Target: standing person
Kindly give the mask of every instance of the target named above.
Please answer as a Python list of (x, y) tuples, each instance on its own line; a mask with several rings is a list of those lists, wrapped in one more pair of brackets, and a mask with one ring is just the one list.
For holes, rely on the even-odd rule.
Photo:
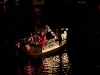
[(51, 35), (52, 36), (50, 32), (51, 32), (51, 30), (49, 26), (48, 25), (46, 31), (47, 29), (47, 35), (46, 33), (47, 39), (51, 39)]
[(30, 34), (29, 40), (30, 38), (29, 42), (30, 40), (30, 44), (34, 44), (34, 38), (32, 32)]
[(41, 39), (42, 47), (45, 47), (46, 45), (46, 36), (44, 32), (42, 32), (41, 35)]
[(39, 33), (40, 35), (39, 31), (36, 35), (36, 43), (37, 47), (40, 47), (40, 41), (41, 39)]
[(59, 34), (59, 29), (57, 27), (56, 29), (56, 34), (57, 38)]
[(61, 42), (61, 35), (60, 26), (56, 28), (56, 35), (58, 38), (59, 42)]
[(59, 39), (60, 31), (60, 26), (56, 28), (56, 34), (58, 37)]

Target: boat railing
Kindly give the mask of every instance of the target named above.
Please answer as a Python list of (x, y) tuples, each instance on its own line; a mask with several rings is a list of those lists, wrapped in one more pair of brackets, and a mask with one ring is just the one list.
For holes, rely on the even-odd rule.
[(49, 39), (51, 40), (46, 40), (48, 41), (45, 43), (50, 44), (56, 41), (54, 40), (56, 39)]
[(46, 50), (46, 49), (54, 47), (59, 46), (59, 41), (55, 41), (57, 42), (53, 42), (48, 44), (44, 47), (42, 47), (42, 50)]

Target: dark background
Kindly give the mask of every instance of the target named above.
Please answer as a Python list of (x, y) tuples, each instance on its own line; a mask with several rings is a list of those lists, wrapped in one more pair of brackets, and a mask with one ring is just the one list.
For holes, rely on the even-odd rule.
[[(49, 24), (52, 28), (57, 26), (59, 25), (64, 26), (69, 28), (68, 35), (68, 43), (69, 55), (74, 67), (73, 68), (73, 75), (76, 74), (86, 74), (86, 73), (90, 74), (94, 73), (96, 75), (95, 73), (97, 73), (97, 66), (100, 65), (99, 60), (100, 55), (99, 53), (99, 49), (100, 41), (98, 41), (100, 37), (99, 24), (100, 26), (100, 11), (98, 8), (99, 0), (93, 0), (95, 1), (87, 0), (87, 4), (80, 4), (75, 0), (70, 1), (66, 0), (66, 4), (64, 0), (47, 0), (45, 1), (45, 5), (39, 6), (33, 6), (30, 0), (20, 0), (20, 3), (18, 7), (15, 6), (13, 0), (8, 0), (8, 3), (5, 5), (7, 6), (6, 13), (4, 13), (4, 4), (0, 4), (0, 24), (1, 42), (3, 49), (6, 45), (7, 46), (5, 51), (5, 49), (1, 51), (2, 56), (4, 56), (3, 60), (7, 60), (6, 58), (6, 54), (7, 54), (6, 50), (9, 52), (7, 49), (10, 49), (7, 47), (9, 47), (6, 41), (9, 41), (9, 45), (16, 39), (20, 37), (25, 37), (23, 36), (28, 35), (29, 32), (32, 31), (32, 27), (36, 26), (34, 24), (34, 23), (37, 16), (36, 16), (35, 12), (31, 12), (30, 10), (31, 8), (40, 7), (43, 11), (41, 12), (45, 15), (42, 16), (43, 21), (44, 20), (41, 24), (42, 25)], [(29, 31), (26, 31), (27, 30)]]

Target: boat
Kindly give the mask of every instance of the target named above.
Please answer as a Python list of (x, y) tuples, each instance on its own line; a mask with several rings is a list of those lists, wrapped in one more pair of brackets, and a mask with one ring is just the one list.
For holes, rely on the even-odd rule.
[[(63, 47), (63, 45), (64, 47), (67, 42), (66, 40), (67, 34), (65, 31), (69, 30), (67, 29), (68, 30), (64, 30), (64, 28), (60, 29), (63, 30), (64, 33), (60, 34), (62, 33), (57, 33), (61, 36), (61, 38), (59, 38), (59, 36), (54, 33), (48, 25), (46, 25), (45, 28), (42, 28), (37, 31), (39, 32), (35, 32), (37, 33), (33, 35), (32, 32), (30, 35), (33, 37), (34, 36), (35, 39), (34, 40), (34, 42), (32, 42), (32, 40), (33, 38), (29, 37), (31, 38), (28, 37), (21, 40), (21, 41), (19, 44), (19, 41), (16, 45), (16, 46), (20, 48), (20, 45), (19, 47), (20, 43), (22, 43), (24, 43), (24, 46), (22, 52), (21, 50), (22, 54), (24, 51), (26, 53), (25, 56), (30, 57), (31, 57), (35, 58), (40, 57), (54, 53), (62, 49)], [(50, 33), (48, 34), (50, 35), (51, 33), (52, 37), (51, 39), (50, 36), (49, 36), (49, 40), (47, 37), (48, 35), (45, 34)], [(38, 34), (41, 34), (42, 36), (40, 38)], [(37, 38), (38, 36), (38, 40), (36, 40)], [(42, 42), (41, 40), (42, 38)]]
[(42, 57), (46, 55), (49, 55), (56, 52), (60, 50), (64, 47), (67, 42), (63, 41), (62, 40), (63, 43), (58, 46), (52, 47), (45, 50), (44, 50), (40, 48), (35, 48), (31, 46), (31, 50), (30, 48), (29, 52), (30, 53), (26, 56), (36, 58), (38, 57)]

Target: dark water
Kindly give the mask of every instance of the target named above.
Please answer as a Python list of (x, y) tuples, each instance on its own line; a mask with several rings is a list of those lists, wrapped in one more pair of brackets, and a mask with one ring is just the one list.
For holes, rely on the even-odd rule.
[[(25, 73), (25, 67), (30, 63), (31, 66), (33, 71), (33, 73), (32, 71), (33, 75), (70, 75), (71, 73), (71, 64), (69, 60), (69, 57), (66, 51), (67, 50), (64, 50), (60, 53), (56, 53), (50, 56), (49, 54), (49, 56), (36, 59), (28, 59), (30, 58), (24, 59), (19, 59), (21, 60), (17, 59), (17, 61), (15, 60), (17, 63), (15, 67), (16, 71), (15, 70), (16, 74), (19, 70), (21, 74), (24, 75)], [(19, 69), (16, 68), (20, 67), (19, 68)]]
[[(100, 37), (99, 34), (99, 23), (100, 25), (99, 19), (100, 21), (99, 11), (98, 11), (96, 6), (94, 5), (96, 7), (93, 7), (93, 4), (89, 3), (91, 5), (84, 5), (78, 4), (80, 5), (74, 4), (64, 4), (64, 2), (56, 2), (56, 0), (53, 4), (52, 1), (48, 1), (44, 6), (33, 6), (31, 2), (26, 0), (23, 2), (20, 0), (20, 2), (15, 2), (12, 0), (8, 0), (10, 1), (6, 4), (0, 4), (0, 18), (2, 18), (0, 22), (1, 22), (2, 28), (1, 26), (3, 36), (2, 37), (3, 44), (8, 43), (4, 49), (3, 52), (5, 53), (5, 57), (3, 59), (4, 62), (6, 67), (2, 67), (7, 71), (2, 73), (14, 74), (14, 75), (18, 73), (19, 70), (20, 72), (20, 74), (24, 75), (25, 69), (24, 69), (26, 65), (30, 62), (33, 70), (33, 75), (68, 75), (73, 74), (71, 75), (79, 74), (77, 75), (84, 74), (92, 74), (99, 75), (100, 67), (99, 57), (100, 57), (99, 51), (100, 47), (100, 41), (98, 41)], [(35, 28), (33, 27), (38, 26), (42, 26), (46, 24), (49, 24), (51, 27), (52, 28), (56, 29), (54, 28), (59, 25), (68, 27), (69, 28), (68, 37), (68, 46), (65, 48), (61, 50), (61, 52), (56, 53), (47, 57), (46, 57), (35, 59), (23, 58), (25, 59), (17, 58), (13, 57), (13, 53), (12, 42), (16, 40), (18, 38), (24, 37), (29, 34), (30, 31), (34, 31)], [(37, 14), (35, 11), (34, 10), (40, 11)], [(58, 6), (61, 4), (63, 4), (63, 6)], [(52, 6), (49, 4), (50, 2), (52, 5)], [(55, 4), (55, 2), (56, 3), (56, 7)], [(9, 58), (9, 62), (8, 60)]]

